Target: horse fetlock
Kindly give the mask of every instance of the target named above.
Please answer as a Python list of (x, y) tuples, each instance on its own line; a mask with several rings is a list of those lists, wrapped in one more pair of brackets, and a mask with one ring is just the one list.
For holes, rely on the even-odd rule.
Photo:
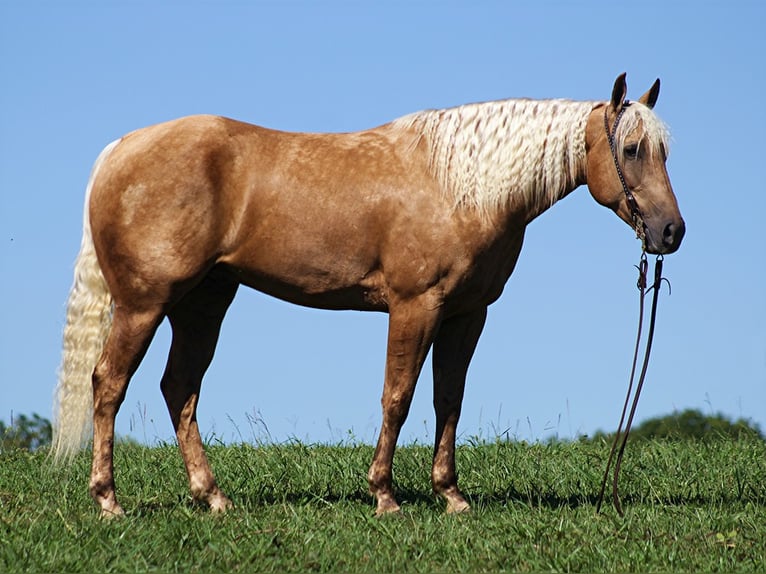
[(196, 500), (206, 503), (213, 512), (223, 512), (233, 507), (231, 500), (223, 493), (212, 478), (211, 476), (208, 480), (193, 481), (190, 488), (192, 496)]
[(390, 467), (386, 468), (386, 466), (377, 462), (374, 457), (373, 463), (371, 465), (367, 475), (370, 492), (377, 495), (378, 492), (382, 492), (391, 489), (392, 481), (392, 475)]
[(457, 482), (455, 472), (442, 468), (435, 464), (432, 470), (431, 479), (433, 491), (442, 495), (451, 490), (457, 490)]
[(466, 512), (470, 510), (470, 506), (458, 488), (453, 477), (453, 480), (449, 486), (438, 485), (434, 483), (433, 488), (435, 493), (445, 499), (447, 503), (446, 512), (449, 514)]
[(383, 470), (377, 470), (373, 464), (368, 475), (369, 491), (375, 498), (377, 502), (376, 511), (376, 516), (398, 512), (400, 508), (393, 493), (391, 472)]
[(98, 504), (101, 509), (101, 518), (105, 519), (109, 519), (124, 515), (124, 511), (118, 502), (117, 503), (113, 482), (104, 483), (100, 482), (92, 482), (90, 488), (90, 494), (94, 501)]

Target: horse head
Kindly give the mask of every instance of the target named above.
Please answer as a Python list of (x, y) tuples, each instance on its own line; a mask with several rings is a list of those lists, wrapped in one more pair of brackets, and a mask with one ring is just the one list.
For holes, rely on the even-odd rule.
[(637, 102), (626, 101), (627, 88), (624, 73), (616, 79), (610, 101), (605, 105), (594, 108), (589, 117), (586, 130), (587, 182), (590, 192), (597, 202), (611, 209), (624, 221), (636, 230), (638, 236), (643, 240), (646, 251), (653, 254), (666, 254), (675, 252), (679, 247), (685, 232), (685, 224), (681, 215), (665, 166), (668, 150), (668, 130), (652, 110), (657, 100), (660, 85), (659, 78)]

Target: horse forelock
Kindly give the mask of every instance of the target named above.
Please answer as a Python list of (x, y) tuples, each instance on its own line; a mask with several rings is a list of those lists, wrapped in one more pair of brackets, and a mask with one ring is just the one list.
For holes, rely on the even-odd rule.
[(545, 100), (513, 99), (467, 105), (441, 110), (428, 110), (400, 118), (397, 122), (403, 127), (416, 130), (419, 136), (424, 137), (429, 147), (429, 168), (457, 207), (468, 206), (487, 214), (519, 198), (529, 210), (538, 213), (549, 207), (574, 187), (577, 176), (585, 167), (585, 127), (590, 113), (597, 103), (565, 100)]
[(647, 145), (651, 156), (656, 155), (663, 146), (666, 156), (669, 152), (670, 131), (667, 126), (649, 107), (634, 101), (626, 110), (619, 123), (615, 136), (615, 146), (617, 150), (624, 150), (626, 139), (638, 129), (642, 129), (643, 133), (638, 146)]

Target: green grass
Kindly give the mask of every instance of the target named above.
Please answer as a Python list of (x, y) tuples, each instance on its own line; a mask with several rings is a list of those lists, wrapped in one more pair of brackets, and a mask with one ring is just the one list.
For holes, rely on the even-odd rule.
[(0, 453), (0, 571), (90, 572), (309, 571), (447, 572), (474, 571), (764, 571), (766, 567), (766, 442), (756, 439), (708, 441), (643, 441), (629, 446), (620, 484), (626, 515), (621, 519), (607, 503), (601, 515), (595, 515), (595, 501), (609, 445), (600, 442), (541, 444), (499, 442), (462, 445), (457, 453), (461, 484), (474, 509), (469, 515), (446, 516), (443, 503), (431, 494), (429, 480), (431, 449), (417, 445), (399, 448), (393, 473), (403, 511), (399, 517), (375, 518), (365, 476), (373, 448), (365, 445), (307, 446), (299, 443), (259, 446), (212, 446), (207, 450), (220, 484), (237, 506), (225, 515), (213, 515), (189, 499), (182, 462), (175, 446), (147, 447), (118, 444), (116, 455), (118, 495), (128, 514), (120, 520), (102, 521), (87, 494), (89, 459), (85, 452), (68, 467), (53, 467), (43, 454), (18, 451)]

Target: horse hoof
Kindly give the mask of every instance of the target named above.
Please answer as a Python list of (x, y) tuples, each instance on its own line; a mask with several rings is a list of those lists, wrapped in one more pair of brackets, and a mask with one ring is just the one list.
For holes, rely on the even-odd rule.
[(453, 503), (448, 501), (446, 512), (448, 514), (463, 514), (471, 512), (471, 508), (469, 504), (464, 500)]
[(102, 508), (100, 514), (100, 518), (103, 520), (111, 520), (123, 517), (125, 513), (121, 506), (116, 505), (111, 508)]
[(222, 496), (216, 498), (209, 501), (209, 505), (210, 509), (213, 514), (221, 514), (233, 508), (233, 503), (226, 497), (222, 495)]
[(388, 500), (380, 500), (378, 503), (375, 514), (376, 517), (391, 516), (397, 516), (401, 515), (401, 508), (395, 500), (392, 499)]

